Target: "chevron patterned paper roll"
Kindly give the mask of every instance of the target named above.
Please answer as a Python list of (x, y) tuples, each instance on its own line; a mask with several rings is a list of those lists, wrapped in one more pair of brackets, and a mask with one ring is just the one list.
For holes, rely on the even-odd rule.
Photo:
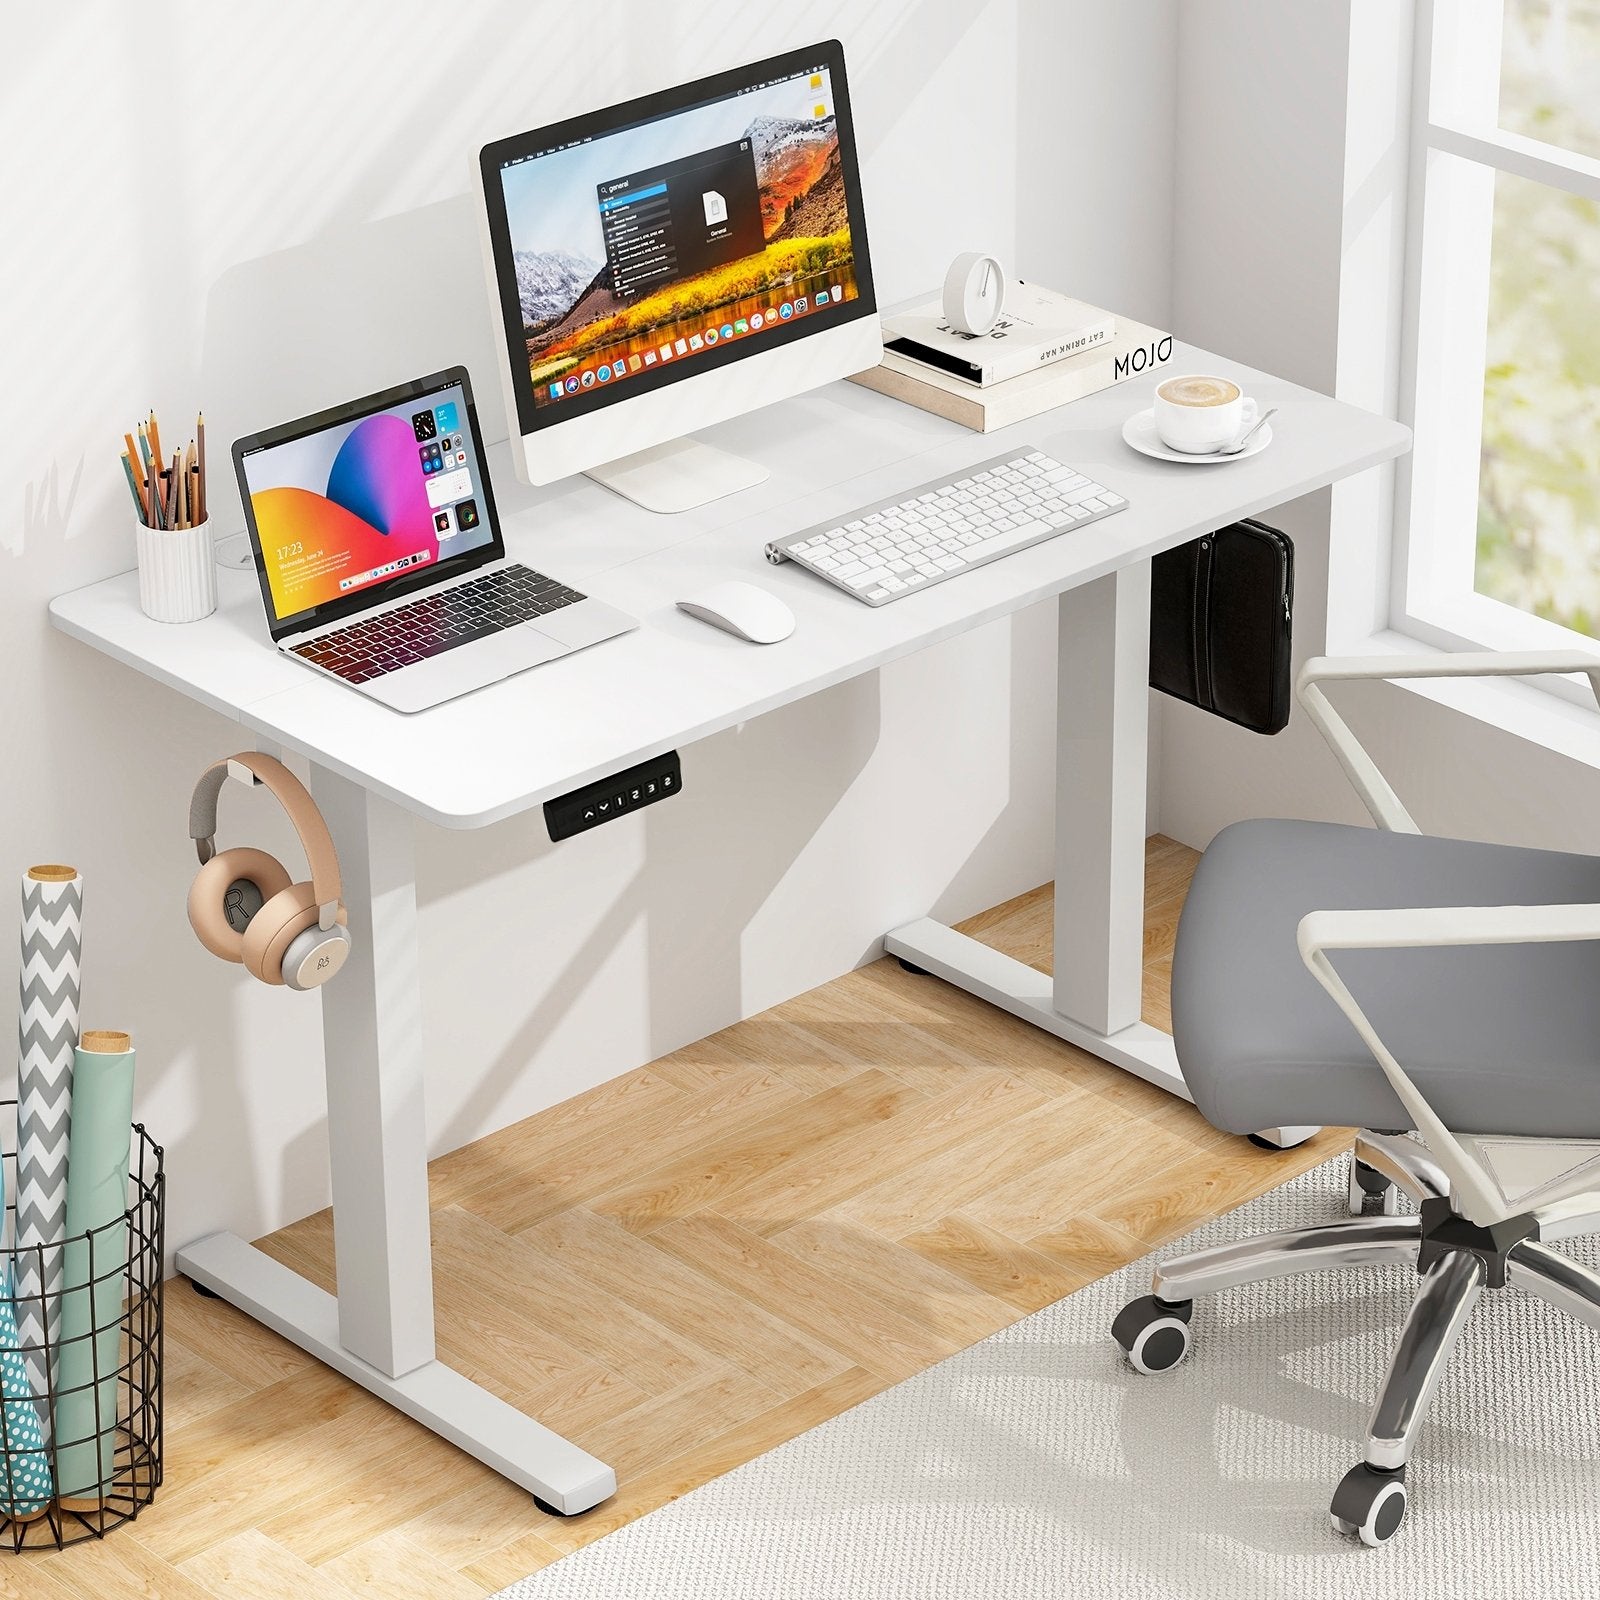
[[(54, 1366), (61, 1281), (62, 1251), (30, 1248), (57, 1244), (64, 1237), (74, 1051), (79, 1036), (83, 881), (72, 867), (48, 865), (32, 867), (22, 879), (21, 966), (20, 976), (16, 1243), (18, 1331), (35, 1396), (47, 1396), (55, 1374), (45, 1370), (46, 1333)], [(48, 1406), (42, 1406), (41, 1420), (48, 1429)]]
[(119, 1354), (127, 1256), (127, 1211), (135, 1056), (128, 1033), (92, 1030), (84, 1034), (75, 1053), (72, 1128), (60, 1321), (62, 1344), (54, 1419), (58, 1492), (63, 1505), (95, 1503), (107, 1492), (113, 1475)]

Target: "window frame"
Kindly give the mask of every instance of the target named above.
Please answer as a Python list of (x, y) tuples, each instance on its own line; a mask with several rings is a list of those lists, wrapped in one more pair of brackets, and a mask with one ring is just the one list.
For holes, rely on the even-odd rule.
[[(1503, 0), (1416, 0), (1399, 415), (1413, 430), (1414, 446), (1398, 472), (1389, 612), (1392, 628), (1440, 648), (1526, 649), (1596, 645), (1590, 637), (1475, 591), (1477, 508), (1495, 176), (1504, 172), (1600, 202), (1600, 161), (1499, 127)], [(1551, 691), (1592, 706), (1587, 683), (1545, 679)]]

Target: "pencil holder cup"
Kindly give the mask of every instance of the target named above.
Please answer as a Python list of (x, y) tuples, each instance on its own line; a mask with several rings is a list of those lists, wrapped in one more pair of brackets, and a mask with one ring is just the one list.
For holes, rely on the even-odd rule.
[(190, 528), (156, 529), (136, 524), (140, 603), (145, 614), (158, 622), (177, 623), (196, 621), (209, 615), (216, 609), (216, 583), (209, 518)]

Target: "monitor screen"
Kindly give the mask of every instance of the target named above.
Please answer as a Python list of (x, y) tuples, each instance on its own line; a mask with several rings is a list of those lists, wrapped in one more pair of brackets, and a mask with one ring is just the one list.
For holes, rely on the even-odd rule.
[(236, 449), (239, 477), (265, 599), (275, 634), (372, 603), (378, 591), (403, 580), (413, 580), (497, 543), (492, 502), (487, 497), (471, 399), (462, 379), (426, 388), (415, 384), (239, 442)]
[(519, 413), (524, 432), (874, 312), (841, 47), (828, 43), (488, 146), (482, 156), (485, 195)]

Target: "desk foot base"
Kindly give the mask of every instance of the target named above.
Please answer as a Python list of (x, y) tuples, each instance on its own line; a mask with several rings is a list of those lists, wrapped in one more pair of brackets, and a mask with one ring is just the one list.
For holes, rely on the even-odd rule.
[(344, 1348), (339, 1340), (337, 1299), (234, 1235), (214, 1234), (178, 1251), (177, 1268), (201, 1289), (211, 1291), (502, 1475), (560, 1514), (570, 1516), (594, 1507), (616, 1493), (614, 1470), (436, 1359), (398, 1377), (390, 1377)]
[(1109, 1035), (1102, 1035), (1054, 1010), (1052, 977), (926, 917), (886, 934), (885, 951), (902, 961), (958, 987), (1185, 1100), (1192, 1100), (1179, 1068), (1171, 1036), (1140, 1021)]
[[(1054, 1010), (1052, 977), (926, 917), (886, 934), (885, 949), (907, 969), (935, 976), (1191, 1103), (1170, 1035), (1141, 1021), (1105, 1036)], [(1312, 1126), (1264, 1129), (1251, 1136), (1252, 1142), (1273, 1149), (1288, 1149), (1305, 1142), (1321, 1129)]]
[(1262, 1130), (1247, 1137), (1251, 1143), (1270, 1151), (1288, 1150), (1306, 1142), (1321, 1130), (1321, 1125), (1279, 1127)]

